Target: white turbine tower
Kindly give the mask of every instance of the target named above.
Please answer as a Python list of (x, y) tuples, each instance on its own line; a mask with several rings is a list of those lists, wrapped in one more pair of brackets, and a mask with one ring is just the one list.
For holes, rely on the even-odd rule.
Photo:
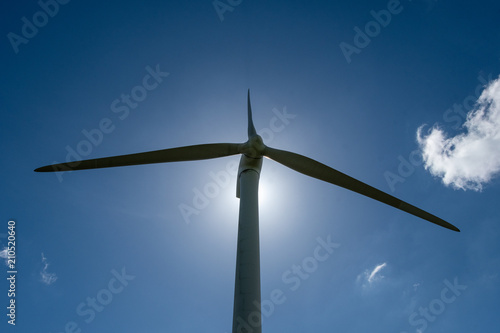
[(441, 226), (456, 231), (460, 231), (455, 226), (429, 213), (323, 164), (302, 155), (269, 147), (264, 144), (261, 137), (257, 134), (253, 124), (249, 90), (248, 93), (248, 141), (244, 143), (227, 143), (194, 145), (148, 152), (79, 161), (45, 166), (36, 169), (37, 172), (67, 171), (158, 163), (200, 160), (242, 154), (239, 167), (237, 186), (237, 196), (240, 200), (235, 286), (232, 333), (261, 333), (261, 313), (260, 309), (256, 311), (254, 303), (259, 304), (261, 300), (260, 283), (259, 221), (258, 214), (258, 185), (261, 169), (263, 156), (267, 157), (305, 175), (345, 188), (376, 200)]

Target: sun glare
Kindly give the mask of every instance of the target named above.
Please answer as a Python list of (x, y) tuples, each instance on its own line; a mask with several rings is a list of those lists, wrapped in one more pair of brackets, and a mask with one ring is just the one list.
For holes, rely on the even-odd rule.
[(259, 204), (260, 226), (261, 230), (265, 230), (267, 232), (273, 232), (282, 225), (284, 212), (284, 202), (283, 198), (287, 197), (286, 188), (278, 175), (273, 172), (273, 170), (266, 169), (261, 175), (259, 183)]

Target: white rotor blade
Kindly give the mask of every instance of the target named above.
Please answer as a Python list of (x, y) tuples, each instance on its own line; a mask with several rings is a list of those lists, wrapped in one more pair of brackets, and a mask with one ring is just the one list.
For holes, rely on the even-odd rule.
[(419, 208), (409, 204), (397, 198), (375, 188), (345, 174), (314, 160), (299, 154), (281, 150), (265, 147), (264, 155), (294, 170), (314, 178), (345, 188), (376, 200), (431, 222), (446, 228), (456, 231), (461, 231), (451, 224)]
[(219, 143), (215, 144), (205, 144), (189, 146), (139, 153), (109, 157), (93, 159), (50, 165), (35, 169), (36, 172), (68, 171), (77, 170), (101, 168), (157, 163), (187, 161), (209, 159), (234, 155), (240, 153), (240, 148), (241, 144), (231, 143)]
[(252, 112), (250, 100), (250, 90), (248, 89), (247, 101), (248, 123), (248, 137), (249, 139), (257, 135), (257, 133), (254, 126), (252, 116)]

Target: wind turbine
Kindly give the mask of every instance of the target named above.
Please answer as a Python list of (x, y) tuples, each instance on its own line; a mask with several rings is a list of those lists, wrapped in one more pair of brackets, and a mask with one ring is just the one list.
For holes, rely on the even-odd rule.
[(250, 97), (249, 90), (247, 99), (248, 109), (248, 141), (244, 143), (223, 143), (195, 145), (140, 153), (93, 159), (50, 165), (34, 169), (38, 172), (69, 171), (146, 164), (210, 159), (233, 155), (242, 154), (239, 166), (236, 196), (240, 199), (235, 285), (232, 333), (261, 333), (261, 313), (260, 309), (256, 311), (254, 303), (261, 304), (260, 279), (259, 222), (258, 211), (258, 186), (262, 163), (264, 156), (284, 165), (302, 174), (345, 188), (376, 200), (446, 228), (459, 232), (460, 230), (453, 225), (425, 211), (312, 159), (292, 152), (272, 148), (265, 145), (262, 139), (257, 133), (253, 124)]

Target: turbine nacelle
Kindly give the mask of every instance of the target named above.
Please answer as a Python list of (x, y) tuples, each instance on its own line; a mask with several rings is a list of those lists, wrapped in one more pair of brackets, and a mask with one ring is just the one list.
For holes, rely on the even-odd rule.
[(262, 156), (256, 158), (250, 157), (245, 154), (242, 154), (238, 170), (238, 175), (236, 191), (236, 197), (240, 199), (240, 178), (243, 172), (255, 172), (260, 176), (263, 161)]
[(256, 134), (254, 136), (250, 137), (248, 141), (242, 144), (240, 148), (241, 150), (240, 152), (248, 157), (256, 159), (257, 158), (261, 158), (265, 155), (265, 151), (267, 147), (263, 142), (263, 140), (261, 136)]

